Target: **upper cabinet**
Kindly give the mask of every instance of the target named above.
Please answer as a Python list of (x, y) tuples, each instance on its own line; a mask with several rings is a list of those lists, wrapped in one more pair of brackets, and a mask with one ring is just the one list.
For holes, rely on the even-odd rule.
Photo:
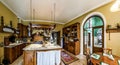
[(26, 25), (21, 24), (23, 23), (18, 23), (18, 28), (19, 32), (18, 37), (20, 38), (24, 37), (28, 37), (28, 26)]

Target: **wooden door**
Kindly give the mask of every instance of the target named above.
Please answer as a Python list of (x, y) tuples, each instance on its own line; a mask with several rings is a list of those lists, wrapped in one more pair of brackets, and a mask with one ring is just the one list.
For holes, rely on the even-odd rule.
[(102, 52), (103, 50), (102, 49), (104, 46), (104, 30), (103, 26), (99, 26), (97, 27), (93, 27), (92, 32), (93, 45), (93, 53), (98, 52)]
[(34, 51), (24, 51), (24, 65), (34, 65)]

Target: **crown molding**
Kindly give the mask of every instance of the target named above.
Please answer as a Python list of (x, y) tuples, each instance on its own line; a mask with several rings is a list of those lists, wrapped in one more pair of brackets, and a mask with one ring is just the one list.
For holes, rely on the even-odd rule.
[(109, 3), (113, 1), (114, 0), (108, 0), (108, 1), (101, 3), (101, 4), (94, 7), (90, 9), (89, 9), (82, 14), (79, 14), (79, 15), (75, 17), (70, 20), (67, 20), (69, 21), (64, 24), (66, 24), (72, 21), (73, 20), (74, 20), (79, 17), (91, 11), (100, 7)]

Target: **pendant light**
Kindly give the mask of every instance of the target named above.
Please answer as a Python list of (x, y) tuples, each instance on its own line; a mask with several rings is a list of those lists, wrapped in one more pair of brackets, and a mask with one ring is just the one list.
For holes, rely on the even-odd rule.
[(56, 15), (56, 3), (53, 3), (53, 13), (51, 12), (53, 15), (53, 22), (52, 29), (53, 31), (56, 27), (56, 22), (55, 24), (56, 18), (55, 19)]

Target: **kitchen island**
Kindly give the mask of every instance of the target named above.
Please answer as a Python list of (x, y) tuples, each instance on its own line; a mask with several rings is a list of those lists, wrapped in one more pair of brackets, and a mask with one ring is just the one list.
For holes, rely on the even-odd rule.
[(24, 65), (60, 65), (61, 63), (61, 50), (62, 48), (58, 45), (47, 45), (43, 46), (42, 44), (30, 44), (30, 45), (25, 47), (24, 49), (23, 47), (24, 53), (24, 58), (23, 56), (24, 61)]

